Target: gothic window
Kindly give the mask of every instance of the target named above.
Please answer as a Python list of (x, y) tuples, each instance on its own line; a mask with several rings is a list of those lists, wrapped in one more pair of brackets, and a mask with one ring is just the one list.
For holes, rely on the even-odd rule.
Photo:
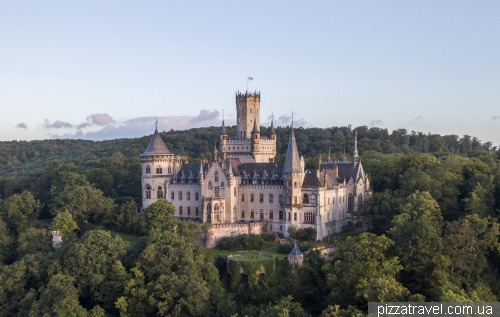
[(175, 198), (175, 194), (173, 190), (171, 193), (171, 200), (174, 200)]
[(270, 211), (269, 219), (273, 220), (273, 211)]
[(198, 200), (199, 199), (199, 195), (198, 192), (195, 192), (195, 200)]
[(352, 212), (354, 208), (354, 202), (353, 195), (351, 194), (349, 194), (348, 199), (348, 212)]
[(363, 204), (363, 199), (362, 195), (359, 195), (358, 198), (358, 209), (360, 205), (361, 207), (362, 202)]
[(259, 196), (259, 202), (262, 203), (264, 202), (264, 194), (261, 193)]
[(317, 204), (317, 196), (315, 194), (311, 194), (310, 201), (311, 204)]
[(146, 174), (150, 174), (151, 173), (151, 169), (149, 165), (147, 165), (146, 168)]
[(211, 213), (211, 205), (209, 202), (207, 205), (207, 213)]
[(189, 190), (186, 194), (186, 199), (189, 200), (190, 200), (190, 195), (191, 197), (190, 192)]
[(312, 212), (305, 212), (304, 217), (304, 222), (307, 223), (314, 223), (314, 213)]
[(307, 194), (304, 194), (303, 197), (303, 201), (302, 202), (307, 204), (308, 202), (309, 204), (309, 198)]
[(218, 197), (219, 197), (219, 187), (215, 187), (215, 196)]
[(187, 214), (190, 215), (191, 215), (191, 208), (189, 207), (187, 207)]
[(251, 194), (250, 197), (250, 202), (254, 202), (254, 194)]
[(244, 202), (245, 201), (244, 196), (244, 194), (242, 194), (241, 197), (241, 202)]
[(244, 220), (245, 216), (245, 212), (243, 209), (241, 213), (241, 218), (243, 218)]
[(219, 206), (216, 202), (216, 204), (214, 204), (214, 212), (218, 212), (219, 210)]
[(214, 175), (215, 182), (218, 182), (219, 178), (218, 176), (218, 172), (216, 171), (215, 170)]
[(151, 197), (151, 187), (148, 183), (148, 185), (146, 185), (146, 189), (145, 193), (146, 199), (150, 199)]
[(158, 186), (157, 193), (157, 198), (159, 199), (164, 198), (163, 193), (163, 188), (162, 186)]
[(284, 216), (284, 213), (281, 209), (279, 212), (279, 220), (283, 220)]
[(210, 180), (208, 184), (208, 189), (212, 189), (213, 188), (212, 183)]
[(182, 200), (182, 191), (179, 191), (178, 194), (178, 200)]
[(269, 194), (269, 203), (273, 203), (274, 198), (273, 194)]
[(162, 167), (157, 167), (156, 170), (156, 174), (162, 174)]
[(220, 187), (223, 188), (225, 187), (224, 182), (221, 182)]
[(181, 205), (179, 208), (179, 214), (182, 215), (183, 213), (183, 208)]
[(250, 219), (254, 219), (254, 211), (251, 211), (250, 218)]

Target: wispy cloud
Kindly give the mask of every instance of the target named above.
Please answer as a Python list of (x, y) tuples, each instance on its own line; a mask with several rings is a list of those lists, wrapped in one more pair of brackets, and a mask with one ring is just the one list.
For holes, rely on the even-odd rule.
[(23, 122), (22, 123), (18, 123), (15, 128), (23, 129), (27, 130), (28, 128), (27, 124)]
[(62, 122), (64, 121), (57, 120), (53, 123), (50, 123), (50, 122), (47, 118), (42, 126), (42, 127), (46, 129), (54, 129), (67, 128), (71, 128), (75, 127), (71, 124), (67, 122)]
[(114, 122), (113, 118), (108, 114), (106, 113), (96, 113), (98, 114), (93, 114), (89, 116), (86, 118), (89, 123), (100, 126), (105, 126), (109, 124)]
[(500, 120), (500, 116), (493, 116), (491, 119), (491, 120), (496, 121), (496, 120)]
[(373, 119), (375, 120), (371, 120), (369, 124), (369, 126), (374, 127), (376, 127), (382, 124), (383, 122), (382, 120), (378, 119)]
[(210, 111), (208, 110), (201, 110), (198, 116), (191, 119), (191, 122), (195, 123), (198, 122), (209, 121), (218, 118), (220, 114), (219, 111), (215, 110)]
[[(290, 115), (282, 115), (278, 117), (274, 117), (275, 125), (282, 126), (287, 126), (291, 125), (292, 121), (292, 116)], [(307, 123), (304, 119), (299, 119), (295, 116), (293, 119), (293, 123), (294, 127), (304, 127), (308, 124)], [(267, 119), (270, 121), (272, 117), (273, 116), (269, 116)]]
[(417, 117), (411, 120), (406, 122), (401, 125), (402, 127), (406, 127), (410, 126), (415, 125), (424, 117), (421, 116), (417, 116)]

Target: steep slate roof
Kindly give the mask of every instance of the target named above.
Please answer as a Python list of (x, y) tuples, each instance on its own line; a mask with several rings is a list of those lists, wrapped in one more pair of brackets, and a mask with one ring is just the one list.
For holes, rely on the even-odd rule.
[(341, 162), (330, 162), (322, 163), (320, 169), (321, 170), (327, 169), (328, 170), (333, 170), (336, 165), (338, 168), (338, 180), (342, 180), (342, 182), (344, 178), (347, 182), (351, 177), (355, 180), (357, 179), (358, 173), (360, 167), (360, 163), (358, 162), (353, 162), (343, 161), (345, 162), (339, 161)]
[(298, 150), (294, 133), (293, 126), (293, 124), (291, 130), (291, 131), (289, 139), (284, 168), (283, 172), (286, 173), (301, 173), (302, 171)]
[(268, 131), (268, 135), (276, 135), (276, 133), (274, 127), (273, 120), (271, 123), (271, 127), (269, 133)]
[(259, 128), (258, 128), (256, 120), (254, 120), (254, 124), (252, 132), (251, 132), (252, 134), (256, 133), (260, 133)]
[(155, 131), (145, 151), (141, 156), (154, 155), (174, 155), (169, 152), (169, 151), (161, 137), (158, 132), (156, 128)]
[(316, 174), (314, 173), (306, 173), (302, 184), (302, 188), (306, 188), (317, 187), (321, 185)]
[(225, 125), (224, 120), (222, 122), (222, 126), (220, 131), (220, 135), (227, 135), (227, 133)]
[(272, 175), (274, 170), (274, 175), (282, 175), (283, 171), (283, 163), (243, 163), (237, 166), (238, 171), (233, 173), (236, 175), (243, 175), (244, 172), (253, 176), (254, 172), (261, 177), (264, 173), (264, 170), (268, 175)]
[(293, 249), (292, 250), (289, 254), (290, 255), (294, 256), (301, 255), (302, 255), (302, 254), (296, 244), (295, 244)]

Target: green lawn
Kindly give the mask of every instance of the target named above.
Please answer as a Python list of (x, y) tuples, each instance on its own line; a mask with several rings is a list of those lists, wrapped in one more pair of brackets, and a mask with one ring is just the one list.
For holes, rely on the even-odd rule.
[(273, 244), (272, 246), (267, 248), (263, 248), (262, 250), (248, 251), (224, 251), (217, 248), (214, 248), (210, 249), (214, 255), (216, 255), (225, 256), (235, 254), (233, 255), (252, 256), (259, 255), (259, 253), (263, 253), (272, 255), (276, 258), (287, 258), (288, 255), (284, 254), (281, 254), (277, 252), (278, 244)]

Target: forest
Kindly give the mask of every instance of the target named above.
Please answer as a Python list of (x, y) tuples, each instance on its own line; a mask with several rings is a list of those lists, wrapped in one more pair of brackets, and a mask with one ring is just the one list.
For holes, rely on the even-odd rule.
[[(364, 169), (370, 177), (374, 192), (358, 212), (371, 227), (368, 232), (354, 232), (343, 241), (336, 241), (336, 250), (326, 262), (316, 251), (309, 252), (301, 268), (294, 268), (284, 261), (277, 261), (274, 270), (269, 269), (255, 280), (242, 278), (232, 285), (227, 273), (225, 260), (208, 249), (196, 245), (204, 226), (191, 221), (179, 221), (172, 217), (174, 207), (165, 199), (137, 213), (141, 198), (141, 169), (139, 157), (146, 147), (151, 136), (103, 141), (71, 140), (53, 140), (0, 142), (0, 316), (262, 316), (291, 317), (308, 316), (336, 317), (365, 316), (369, 301), (477, 301), (494, 302), (500, 300), (500, 234), (498, 222), (500, 207), (500, 150), (491, 143), (469, 136), (428, 134), (400, 129), (390, 132), (386, 129), (357, 126), (358, 148)], [(334, 161), (352, 152), (354, 143), (354, 126), (325, 128), (296, 128), (295, 133), (300, 154), (305, 156), (306, 168), (315, 170), (320, 159), (325, 160), (329, 150)], [(161, 136), (172, 153), (187, 156), (192, 163), (211, 156), (220, 127), (209, 127), (186, 130), (162, 132)], [(277, 127), (278, 153), (275, 161), (284, 161), (290, 127)], [(52, 246), (52, 229), (61, 231), (63, 242), (56, 247)], [(265, 134), (268, 127), (261, 127), (261, 134)], [(227, 131), (234, 134), (234, 126)]]

